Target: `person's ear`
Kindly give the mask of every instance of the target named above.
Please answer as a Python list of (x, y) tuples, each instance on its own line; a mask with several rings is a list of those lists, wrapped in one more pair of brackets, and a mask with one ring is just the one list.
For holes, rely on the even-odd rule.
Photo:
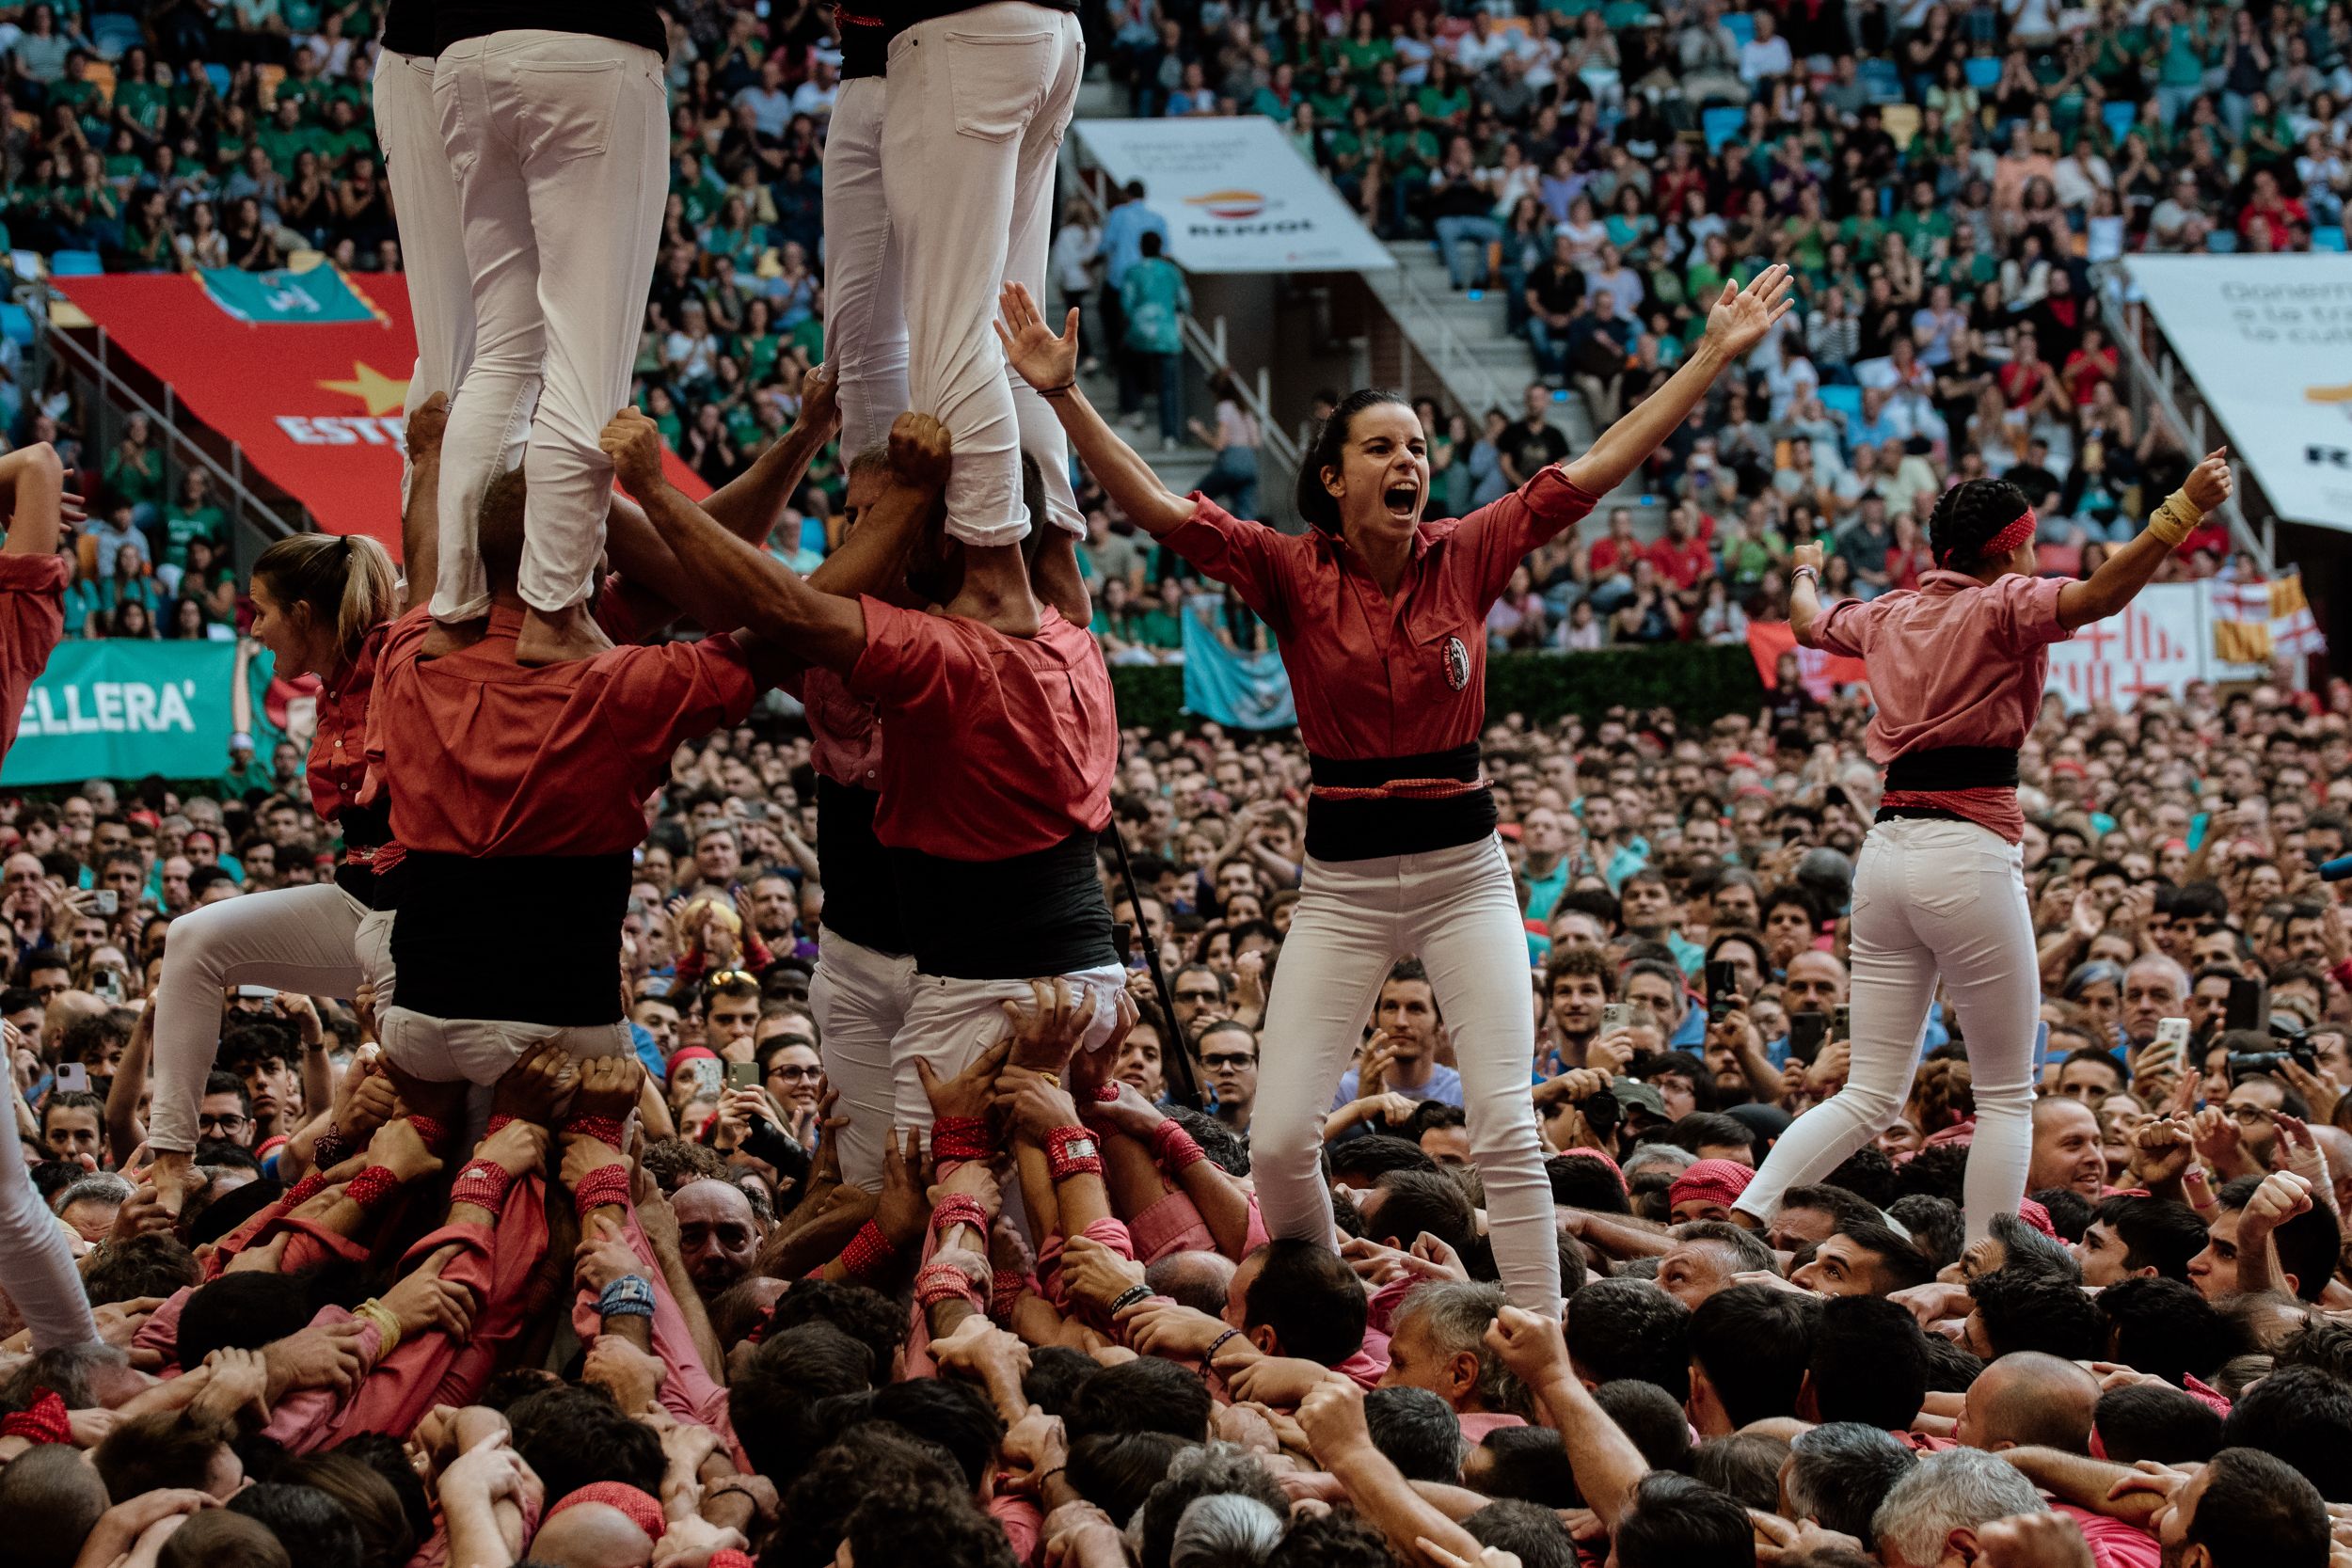
[(1336, 467), (1327, 466), (1321, 469), (1321, 481), (1327, 494), (1335, 499), (1343, 498), (1344, 483), (1342, 468)]
[(1270, 1324), (1263, 1323), (1246, 1332), (1246, 1338), (1263, 1354), (1269, 1356), (1280, 1356), (1276, 1333)]
[(1971, 1527), (1960, 1527), (1950, 1530), (1946, 1539), (1944, 1560), (1947, 1561), (1955, 1559), (1963, 1564), (1973, 1564), (1978, 1560), (1980, 1549), (1976, 1529)]
[(1450, 1359), (1448, 1380), (1457, 1397), (1474, 1392), (1478, 1386), (1480, 1370), (1480, 1358), (1476, 1352), (1459, 1352)]

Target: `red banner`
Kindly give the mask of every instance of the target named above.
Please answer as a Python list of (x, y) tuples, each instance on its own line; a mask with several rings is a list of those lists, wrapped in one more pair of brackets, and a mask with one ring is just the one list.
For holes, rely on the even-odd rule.
[[(302, 502), (325, 531), (371, 534), (399, 553), (404, 405), (417, 350), (405, 277), (389, 274), (348, 277), (349, 286), (373, 308), (379, 319), (354, 323), (266, 323), (240, 321), (220, 308), (194, 276), (132, 275), (56, 278), (56, 285), (106, 331), (113, 348), (127, 354), (172, 388), (181, 410), (242, 447), (245, 464)], [(699, 499), (709, 488), (671, 453), (666, 471), (678, 489)]]
[(1779, 665), (1784, 655), (1796, 655), (1800, 683), (1818, 700), (1827, 701), (1836, 687), (1867, 683), (1867, 669), (1863, 660), (1800, 646), (1788, 623), (1750, 620), (1746, 639), (1762, 684), (1769, 690), (1777, 689)]

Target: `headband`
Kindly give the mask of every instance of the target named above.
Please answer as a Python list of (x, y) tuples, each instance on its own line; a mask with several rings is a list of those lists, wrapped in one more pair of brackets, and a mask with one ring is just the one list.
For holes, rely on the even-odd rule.
[[(2035, 536), (2038, 524), (2037, 513), (2029, 505), (2019, 517), (1997, 533), (1988, 538), (1980, 547), (1979, 559), (1996, 558), (2010, 553)], [(1940, 562), (1949, 562), (1951, 551), (1939, 556)]]

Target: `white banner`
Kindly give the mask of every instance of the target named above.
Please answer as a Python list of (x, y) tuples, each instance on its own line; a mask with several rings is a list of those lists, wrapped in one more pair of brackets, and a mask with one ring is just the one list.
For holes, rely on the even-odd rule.
[(2152, 585), (2142, 591), (2122, 614), (2080, 628), (2070, 641), (2053, 644), (2045, 690), (2059, 695), (2070, 712), (2078, 712), (2097, 703), (2127, 710), (2144, 694), (2178, 696), (2186, 683), (2258, 679), (2266, 673), (2262, 666), (2225, 663), (2216, 657), (2212, 623), (2217, 618), (2216, 594), (2220, 585), (2210, 581)]
[(2235, 454), (2248, 463), (2281, 516), (2352, 531), (2352, 255), (2317, 254), (2133, 257), (2128, 261), (2130, 276), (2224, 429)]
[(1088, 151), (1120, 187), (1140, 179), (1150, 207), (1168, 221), (1170, 257), (1188, 272), (1250, 274), (1300, 271), (1358, 271), (1393, 267), (1394, 260), (1270, 118), (1247, 116), (1133, 119), (1079, 119), (1071, 126)]

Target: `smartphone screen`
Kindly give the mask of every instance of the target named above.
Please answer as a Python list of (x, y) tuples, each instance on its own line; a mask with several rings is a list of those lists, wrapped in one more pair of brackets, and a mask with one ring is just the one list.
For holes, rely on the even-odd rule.
[(2235, 978), (2231, 981), (2225, 1014), (2225, 1027), (2230, 1030), (2263, 1030), (2267, 1028), (2265, 1002), (2265, 987), (2262, 981), (2249, 978)]

